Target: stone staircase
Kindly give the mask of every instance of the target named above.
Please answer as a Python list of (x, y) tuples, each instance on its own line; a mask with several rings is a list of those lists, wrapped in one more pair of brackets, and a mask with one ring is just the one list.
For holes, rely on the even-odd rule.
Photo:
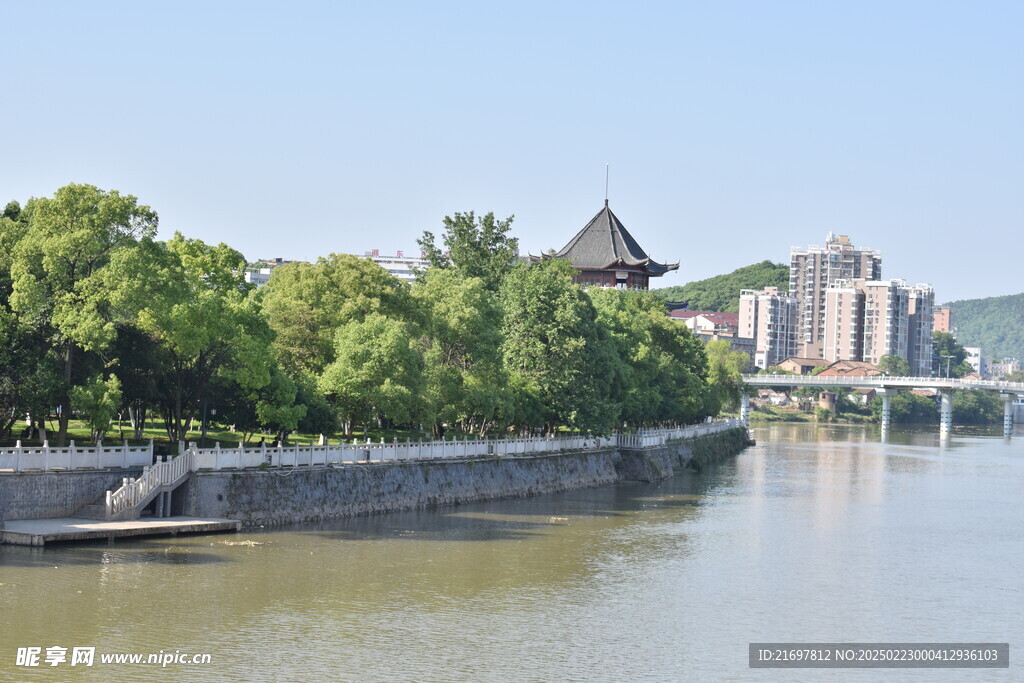
[(74, 516), (78, 518), (102, 520), (106, 521), (139, 519), (147, 505), (162, 493), (170, 494), (189, 477), (193, 468), (194, 456), (193, 448), (174, 458), (159, 461), (151, 467), (144, 468), (143, 474), (136, 479), (125, 479), (122, 486), (115, 491), (107, 491), (103, 500), (81, 507)]
[(84, 506), (74, 513), (73, 517), (77, 518), (97, 520), (106, 520), (106, 509), (105, 502), (98, 502)]

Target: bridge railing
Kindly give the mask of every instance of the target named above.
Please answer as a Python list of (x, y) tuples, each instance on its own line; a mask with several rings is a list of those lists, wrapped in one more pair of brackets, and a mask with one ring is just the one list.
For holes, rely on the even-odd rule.
[(126, 440), (122, 445), (105, 445), (101, 443), (87, 447), (77, 446), (73, 440), (65, 447), (52, 447), (46, 442), (40, 446), (22, 446), (20, 440), (14, 448), (0, 448), (0, 471), (18, 472), (39, 470), (44, 471), (87, 469), (135, 468), (148, 466), (153, 463), (153, 444), (152, 440), (145, 446), (129, 446)]
[(991, 380), (935, 377), (915, 377), (880, 375), (856, 376), (844, 375), (795, 375), (774, 374), (743, 375), (743, 382), (752, 386), (888, 386), (933, 388), (975, 389), (999, 391), (1010, 393), (1024, 393), (1024, 383)]
[(194, 469), (213, 470), (259, 468), (281, 468), (448, 459), (552, 453), (564, 451), (614, 447), (640, 448), (658, 446), (673, 441), (719, 432), (739, 426), (739, 420), (731, 419), (672, 429), (644, 430), (635, 434), (616, 434), (608, 436), (581, 435), (577, 436), (494, 439), (456, 439), (429, 441), (356, 442), (321, 445), (300, 445), (269, 447), (265, 445), (249, 448), (223, 448), (218, 445), (213, 448), (201, 449), (192, 444)]

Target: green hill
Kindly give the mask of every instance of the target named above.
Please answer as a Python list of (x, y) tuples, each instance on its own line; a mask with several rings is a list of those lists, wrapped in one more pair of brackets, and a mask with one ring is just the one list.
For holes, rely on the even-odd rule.
[(956, 301), (947, 304), (952, 312), (957, 341), (964, 346), (981, 348), (984, 357), (991, 360), (999, 360), (1009, 357), (1024, 359), (1024, 293), (1013, 295)]
[(730, 312), (738, 312), (739, 296), (740, 289), (759, 289), (769, 286), (778, 286), (782, 292), (788, 291), (789, 279), (789, 266), (766, 261), (740, 268), (730, 273), (716, 276), (703, 280), (691, 282), (684, 285), (651, 290), (657, 295), (668, 301), (687, 301), (691, 310)]

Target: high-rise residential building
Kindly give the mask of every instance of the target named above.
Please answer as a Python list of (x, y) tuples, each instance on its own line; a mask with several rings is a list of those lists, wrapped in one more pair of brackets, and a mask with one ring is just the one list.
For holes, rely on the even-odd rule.
[(935, 307), (934, 312), (934, 331), (945, 333), (952, 333), (953, 329), (953, 322), (951, 308), (944, 306), (942, 307)]
[(862, 352), (860, 360), (877, 365), (883, 355), (895, 355), (908, 360), (909, 324), (909, 289), (903, 280), (868, 281), (863, 284), (865, 295)]
[(928, 285), (908, 286), (904, 280), (877, 280), (852, 279), (835, 281), (825, 292), (826, 297), (822, 349), (822, 358), (831, 361), (845, 360), (869, 362), (877, 365), (884, 355), (896, 355), (908, 361), (912, 376), (927, 376), (931, 375), (933, 289)]
[(779, 291), (778, 287), (767, 287), (762, 290), (745, 289), (740, 291), (739, 318), (739, 336), (753, 338), (755, 347), (754, 364), (761, 368), (777, 365), (787, 358), (797, 355), (798, 327), (798, 303), (796, 299)]
[(855, 247), (847, 236), (828, 233), (825, 246), (812, 245), (806, 248), (791, 247), (790, 279), (789, 292), (799, 303), (800, 353), (802, 357), (822, 358), (826, 323), (825, 316), (826, 292), (831, 285), (841, 280), (862, 279), (866, 281), (876, 281), (881, 279), (881, 252), (873, 249)]
[(822, 351), (819, 356), (831, 362), (841, 360), (860, 360), (863, 352), (864, 299), (863, 280), (837, 280), (825, 292), (824, 325), (822, 331)]
[(930, 376), (932, 372), (933, 352), (934, 308), (934, 289), (928, 284), (918, 284), (910, 289), (908, 308), (909, 321), (908, 328), (908, 362), (913, 376)]

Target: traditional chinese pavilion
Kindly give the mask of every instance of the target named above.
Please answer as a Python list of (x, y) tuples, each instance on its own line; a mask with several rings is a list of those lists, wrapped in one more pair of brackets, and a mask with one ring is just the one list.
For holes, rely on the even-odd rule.
[(650, 277), (659, 277), (670, 271), (677, 270), (680, 264), (662, 264), (652, 260), (640, 246), (610, 209), (606, 198), (604, 208), (564, 247), (552, 256), (571, 260), (572, 266), (579, 272), (573, 277), (576, 282), (585, 285), (622, 289), (648, 290)]

